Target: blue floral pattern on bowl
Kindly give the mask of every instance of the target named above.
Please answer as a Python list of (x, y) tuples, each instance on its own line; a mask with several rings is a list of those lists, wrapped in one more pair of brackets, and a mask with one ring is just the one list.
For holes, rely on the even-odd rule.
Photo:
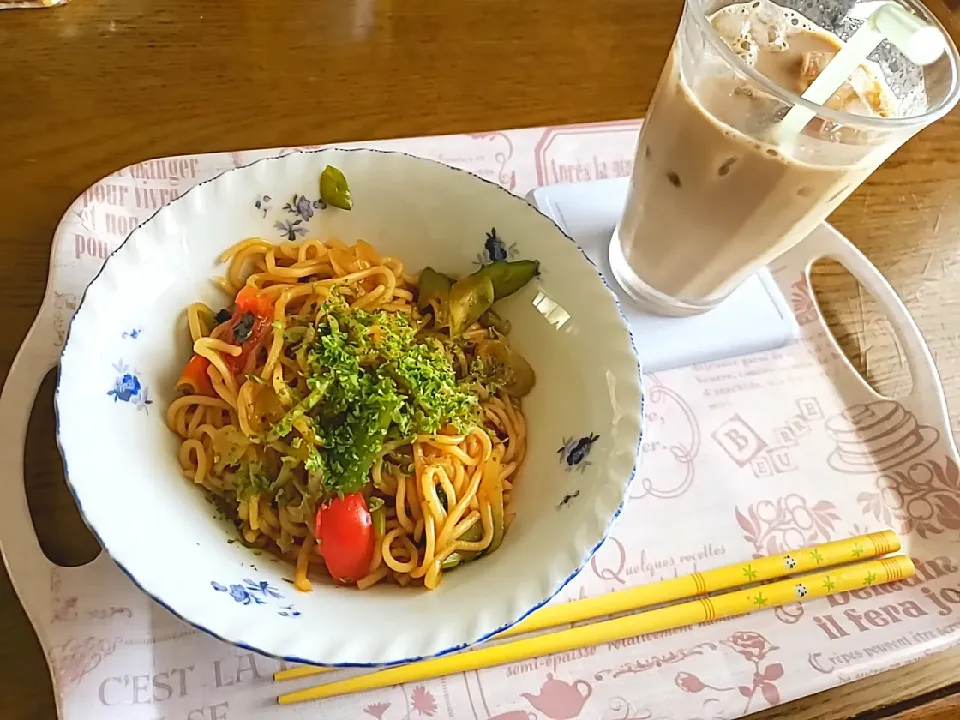
[[(294, 241), (306, 235), (308, 230), (304, 224), (309, 222), (315, 215), (318, 210), (326, 209), (329, 205), (321, 199), (311, 199), (302, 194), (294, 194), (291, 199), (283, 205), (282, 210), (292, 217), (286, 217), (275, 221), (273, 227), (278, 231), (279, 235), (289, 241)], [(271, 209), (272, 198), (268, 194), (256, 195), (253, 205), (255, 209), (261, 213), (263, 218), (266, 218)]]
[(557, 506), (557, 510), (560, 510), (566, 506), (570, 503), (580, 495), (580, 490), (578, 489), (571, 493), (565, 494), (563, 498)]
[(497, 233), (495, 226), (486, 235), (483, 251), (477, 255), (476, 262), (481, 265), (486, 265), (496, 261), (511, 260), (515, 259), (519, 253), (516, 247), (516, 243), (507, 244)]
[(303, 195), (298, 196), (294, 196), (291, 202), (286, 203), (282, 208), (288, 213), (299, 216), (303, 221), (307, 221), (311, 220), (317, 209), (324, 209), (328, 206), (322, 199), (312, 200)]
[(297, 238), (305, 235), (307, 230), (305, 227), (302, 227), (303, 219), (298, 219), (293, 221), (287, 220), (275, 222), (274, 226), (286, 240), (294, 242)]
[(257, 195), (254, 202), (254, 208), (262, 213), (262, 217), (265, 218), (271, 209), (269, 204), (273, 199), (268, 195)]
[(558, 452), (561, 464), (567, 472), (574, 470), (582, 473), (592, 464), (587, 459), (594, 445), (599, 438), (597, 434), (589, 434), (579, 438), (565, 438)]
[(115, 402), (120, 401), (126, 402), (134, 406), (139, 410), (147, 411), (147, 407), (153, 403), (149, 396), (147, 387), (143, 384), (136, 372), (129, 369), (121, 360), (112, 365), (117, 374), (113, 389), (108, 391), (107, 395), (113, 397)]
[(256, 581), (245, 577), (242, 584), (232, 584), (227, 586), (212, 580), (211, 585), (215, 591), (226, 593), (237, 603), (243, 605), (269, 605), (271, 600), (279, 600), (277, 615), (284, 617), (297, 617), (302, 614), (291, 604), (283, 604), (284, 597), (277, 589), (265, 581)]

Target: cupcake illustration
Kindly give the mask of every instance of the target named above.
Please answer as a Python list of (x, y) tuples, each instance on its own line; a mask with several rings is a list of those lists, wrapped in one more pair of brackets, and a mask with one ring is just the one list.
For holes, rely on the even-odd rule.
[(828, 419), (826, 423), (827, 432), (837, 445), (828, 458), (830, 466), (843, 473), (870, 473), (886, 471), (920, 456), (934, 446), (939, 439), (939, 431), (935, 428), (919, 424), (912, 412), (908, 411), (899, 403), (889, 400), (880, 400), (851, 406), (841, 413)]

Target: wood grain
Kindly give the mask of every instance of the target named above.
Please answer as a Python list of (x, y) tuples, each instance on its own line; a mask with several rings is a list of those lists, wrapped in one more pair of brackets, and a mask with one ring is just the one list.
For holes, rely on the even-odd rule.
[[(56, 10), (6, 11), (0, 14), (0, 191), (5, 215), (0, 226), (0, 301), (6, 328), (0, 339), (0, 366), (5, 374), (38, 308), (44, 290), (51, 236), (62, 213), (80, 192), (107, 173), (142, 159), (183, 153), (498, 129), (638, 117), (646, 108), (679, 17), (681, 2), (617, 0), (589, 4), (572, 0), (464, 0), (449, 4), (420, 0), (210, 0), (76, 0)], [(835, 212), (831, 220), (881, 268), (907, 303), (930, 344), (944, 380), (955, 426), (960, 428), (960, 246), (960, 116), (955, 112), (908, 143)], [(958, 717), (960, 703), (953, 691), (960, 650), (762, 713), (757, 718), (897, 717), (918, 720)], [(95, 556), (97, 545), (82, 526), (64, 486), (53, 436), (52, 383), (48, 378), (36, 406), (27, 447), (28, 491), (44, 549), (57, 562), (74, 565)], [(906, 387), (897, 345), (872, 303), (845, 274), (827, 265), (815, 273), (815, 290), (847, 351), (877, 387), (897, 393)], [(8, 720), (44, 720), (56, 716), (48, 675), (37, 641), (5, 575), (0, 580), (0, 694)], [(934, 5), (939, 16), (952, 24), (947, 8)]]
[[(838, 720), (856, 717), (860, 720), (878, 720), (882, 718), (892, 718), (916, 720), (930, 720), (941, 717), (960, 717), (956, 715), (922, 714), (926, 712), (943, 712), (943, 708), (956, 708), (960, 702), (960, 688), (955, 685), (958, 679), (956, 669), (960, 660), (960, 650), (952, 650), (920, 661), (912, 665), (882, 673), (866, 679), (751, 715), (751, 720)], [(942, 690), (946, 697), (940, 697), (937, 693)]]

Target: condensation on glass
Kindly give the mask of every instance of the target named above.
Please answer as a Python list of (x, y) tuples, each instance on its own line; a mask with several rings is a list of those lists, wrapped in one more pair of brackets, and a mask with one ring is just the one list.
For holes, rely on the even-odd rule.
[[(895, 150), (915, 133), (950, 110), (960, 97), (957, 49), (948, 41), (949, 51), (933, 64), (917, 67), (886, 39), (823, 106), (809, 103), (800, 96), (877, 6), (875, 0), (686, 0), (680, 27), (641, 130), (626, 206), (610, 247), (610, 266), (619, 284), (643, 308), (662, 315), (690, 315), (711, 310), (756, 270), (770, 263), (812, 231)], [(780, 136), (779, 124), (797, 104), (814, 113), (799, 135)], [(945, 32), (920, 0), (894, 0), (908, 11)]]

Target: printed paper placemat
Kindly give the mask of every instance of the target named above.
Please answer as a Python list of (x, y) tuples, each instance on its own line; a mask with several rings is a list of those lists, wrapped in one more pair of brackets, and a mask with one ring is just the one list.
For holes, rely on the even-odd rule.
[[(824, 248), (847, 248), (845, 241), (826, 227), (772, 268), (801, 325), (801, 341), (787, 348), (648, 376), (647, 428), (642, 467), (614, 533), (557, 602), (593, 595), (755, 557), (890, 527), (900, 532), (919, 569), (916, 579), (726, 621), (652, 635), (481, 671), (297, 706), (278, 707), (272, 675), (283, 663), (221, 643), (181, 622), (142, 595), (105, 555), (82, 568), (56, 568), (41, 557), (28, 520), (0, 532), (11, 573), (48, 655), (62, 717), (68, 720), (238, 720), (264, 717), (399, 720), (427, 718), (500, 719), (704, 720), (736, 717), (917, 659), (958, 642), (960, 579), (956, 548), (960, 523), (960, 472), (936, 380), (920, 363), (914, 370), (915, 393), (899, 402), (878, 398), (854, 373), (823, 324), (809, 289), (805, 266)], [(195, 184), (228, 169), (297, 148), (154, 159), (119, 170), (86, 191), (68, 211), (56, 234), (47, 299), (5, 387), (2, 406), (25, 429), (34, 389), (56, 358), (80, 296), (107, 256), (134, 227)], [(462, 167), (522, 195), (538, 185), (629, 176), (639, 121), (363, 143), (356, 145), (404, 151)], [(287, 198), (257, 198), (265, 213), (276, 211)], [(916, 354), (915, 327), (895, 317)], [(900, 307), (888, 286), (877, 285), (873, 293), (887, 292), (890, 309)], [(277, 241), (296, 229), (278, 220)], [(315, 678), (283, 685), (284, 690), (318, 682)], [(13, 555), (35, 558), (28, 570)], [(9, 447), (8, 457), (22, 456), (22, 447)]]

